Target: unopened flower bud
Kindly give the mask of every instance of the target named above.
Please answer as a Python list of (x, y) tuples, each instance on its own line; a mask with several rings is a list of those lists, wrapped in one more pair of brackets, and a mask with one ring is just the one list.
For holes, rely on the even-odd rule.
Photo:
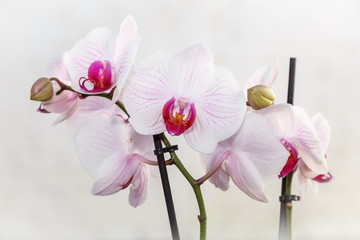
[(38, 79), (33, 85), (31, 89), (31, 95), (30, 99), (36, 101), (47, 101), (51, 99), (53, 95), (53, 87), (51, 81), (47, 78), (43, 77), (43, 78)]
[(275, 95), (272, 89), (264, 85), (258, 85), (248, 89), (248, 102), (251, 107), (256, 110), (258, 110), (269, 106), (273, 104), (275, 99)]

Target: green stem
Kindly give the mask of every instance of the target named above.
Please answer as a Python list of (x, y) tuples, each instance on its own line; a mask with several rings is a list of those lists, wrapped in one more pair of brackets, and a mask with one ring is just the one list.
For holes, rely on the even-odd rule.
[[(292, 201), (288, 201), (290, 202), (286, 202), (286, 217), (287, 235), (287, 239), (290, 240), (292, 237)], [(286, 176), (286, 193), (287, 195), (291, 195), (291, 188), (293, 175), (293, 171)]]
[(124, 105), (123, 104), (119, 99), (118, 102), (117, 100), (115, 104), (129, 117), (130, 117), (130, 116), (126, 110)]
[[(291, 240), (292, 236), (292, 210), (293, 204), (292, 206), (292, 201), (284, 201), (282, 202), (281, 203), (280, 224), (279, 235), (279, 240)], [(282, 196), (287, 195), (291, 195), (291, 189), (293, 174), (295, 172), (291, 171), (283, 180), (282, 185), (283, 185)]]
[[(194, 179), (186, 169), (180, 160), (177, 156), (175, 152), (171, 152), (170, 154), (174, 164), (180, 171), (190, 184), (195, 194), (197, 201), (200, 213), (198, 216), (198, 218), (200, 225), (200, 240), (205, 240), (206, 238), (207, 219), (206, 214), (205, 206), (201, 190), (200, 185), (198, 185), (196, 179)], [(166, 147), (170, 147), (171, 145), (164, 133), (161, 133), (161, 138)]]

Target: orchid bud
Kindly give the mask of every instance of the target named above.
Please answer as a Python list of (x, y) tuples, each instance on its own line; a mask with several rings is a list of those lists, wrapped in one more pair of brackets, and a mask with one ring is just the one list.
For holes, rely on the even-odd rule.
[(43, 77), (43, 78), (38, 79), (33, 85), (31, 89), (31, 95), (30, 99), (36, 101), (46, 101), (50, 100), (53, 96), (53, 87), (51, 81), (47, 78)]
[(275, 95), (272, 89), (264, 85), (258, 85), (248, 89), (248, 103), (253, 109), (257, 110), (268, 107), (269, 106), (273, 104), (275, 99)]

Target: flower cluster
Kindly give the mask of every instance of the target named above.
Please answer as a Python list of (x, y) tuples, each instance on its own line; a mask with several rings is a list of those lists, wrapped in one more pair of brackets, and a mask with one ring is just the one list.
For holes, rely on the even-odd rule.
[(277, 76), (277, 71), (270, 77), (268, 68), (262, 68), (253, 75), (242, 90), (237, 79), (228, 69), (214, 64), (214, 57), (208, 47), (201, 43), (191, 44), (174, 54), (161, 52), (151, 55), (138, 66), (133, 66), (140, 39), (134, 19), (129, 15), (122, 23), (118, 35), (106, 28), (99, 28), (94, 30), (81, 40), (70, 50), (53, 60), (48, 69), (49, 78), (43, 78), (35, 83), (31, 91), (31, 99), (41, 101), (39, 112), (61, 113), (58, 122), (66, 120), (76, 129), (75, 143), (79, 158), (84, 168), (95, 179), (92, 194), (103, 195), (112, 194), (130, 186), (129, 203), (136, 207), (146, 199), (148, 187), (155, 175), (153, 165), (157, 164), (153, 151), (152, 135), (166, 132), (173, 137), (183, 135), (188, 145), (200, 154), (207, 164), (205, 175), (197, 180), (198, 185), (208, 180), (222, 190), (228, 189), (230, 177), (236, 186), (253, 199), (266, 202), (264, 188), (273, 181), (297, 170), (303, 188), (309, 179), (318, 182), (325, 182), (331, 179), (331, 174), (327, 171), (326, 155), (330, 134), (330, 127), (322, 115), (318, 114), (311, 120), (303, 109), (287, 104), (274, 104), (275, 96), (271, 87)]

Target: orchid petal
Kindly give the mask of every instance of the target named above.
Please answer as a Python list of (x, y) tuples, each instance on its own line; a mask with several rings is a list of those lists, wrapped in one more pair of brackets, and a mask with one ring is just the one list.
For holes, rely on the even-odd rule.
[(108, 159), (111, 165), (114, 158), (110, 156), (117, 156), (118, 161), (124, 161), (128, 153), (126, 146), (126, 138), (122, 137), (124, 134), (123, 130), (124, 120), (117, 117), (110, 117), (105, 114), (99, 114), (93, 118), (79, 129), (75, 136), (75, 144), (80, 161), (85, 169), (93, 178), (98, 179), (103, 176), (99, 170), (102, 166), (107, 164), (106, 160)]
[(116, 63), (117, 71), (118, 74), (116, 87), (113, 98), (113, 102), (115, 102), (119, 100), (122, 89), (126, 79), (127, 78), (134, 61), (137, 51), (140, 39), (141, 38), (136, 38), (128, 47), (123, 50), (122, 54), (118, 59)]
[(73, 47), (69, 53), (68, 67), (72, 83), (73, 83), (74, 87), (79, 88), (79, 82), (80, 78), (88, 76), (88, 71), (89, 67), (93, 62), (98, 61), (106, 61), (113, 62), (114, 58), (114, 51), (116, 42), (115, 40), (115, 36), (109, 29), (105, 28), (97, 28), (89, 33), (86, 37), (81, 40)]
[(297, 144), (297, 150), (302, 160), (306, 165), (314, 171), (320, 174), (324, 174), (327, 172), (327, 168), (325, 156), (325, 153), (321, 145), (321, 143), (318, 137), (314, 126), (306, 113), (302, 108), (298, 107), (294, 107), (294, 112), (298, 120), (302, 119), (301, 124), (299, 120), (297, 123), (299, 127), (297, 131), (297, 136), (295, 137)]
[(230, 138), (223, 142), (232, 142), (233, 154), (231, 154), (226, 162), (226, 168), (235, 184), (242, 190), (252, 198), (262, 201), (267, 201), (263, 191), (264, 187), (272, 181), (276, 179), (282, 168), (286, 162), (289, 154), (279, 141), (273, 134), (271, 129), (266, 120), (253, 112), (249, 112), (246, 116), (238, 132)]
[(134, 175), (131, 188), (130, 187), (129, 201), (130, 205), (134, 207), (136, 207), (144, 202), (147, 196), (148, 182), (147, 177), (149, 174), (148, 169), (144, 164), (140, 164)]
[(206, 119), (207, 129), (212, 129), (213, 134), (216, 138), (217, 142), (224, 140), (234, 134), (239, 128), (245, 115), (246, 109), (246, 101), (244, 96), (234, 75), (227, 69), (220, 67), (214, 66), (211, 76), (203, 75), (201, 77), (201, 93), (198, 92), (198, 97), (194, 99), (196, 105), (195, 106), (197, 112), (197, 116), (202, 115), (204, 116), (200, 119)]
[(271, 89), (272, 87), (272, 86), (276, 79), (278, 74), (279, 68), (279, 63), (277, 63), (275, 67), (275, 69), (272, 76), (271, 77), (269, 81), (266, 86), (270, 87)]
[(122, 118), (116, 117), (112, 117), (104, 113), (99, 113), (81, 127), (75, 137), (75, 142), (79, 158), (85, 169), (95, 180), (92, 191), (93, 194), (100, 195), (106, 195), (115, 193), (126, 188), (131, 184), (129, 199), (130, 204), (135, 207), (142, 203), (145, 199), (147, 194), (148, 181), (147, 179), (149, 172), (146, 166), (138, 160), (139, 154), (135, 153), (130, 153), (131, 147), (128, 146), (132, 141), (129, 135), (128, 124), (126, 124)]
[(264, 202), (268, 202), (268, 201), (263, 191), (263, 185), (261, 176), (254, 165), (252, 164), (250, 159), (246, 158), (246, 156), (239, 156), (235, 154), (230, 154), (226, 163), (226, 168), (232, 180), (235, 184), (239, 188), (250, 197), (256, 200)]
[(147, 159), (152, 161), (156, 161), (156, 158), (153, 152), (154, 148), (154, 146), (153, 137), (148, 135), (142, 135), (136, 132), (134, 128), (130, 124), (126, 124), (127, 137), (128, 136), (129, 136), (128, 145), (128, 151), (143, 156), (141, 157), (146, 157)]
[(159, 54), (154, 54), (147, 59), (142, 66), (135, 70), (129, 81), (124, 88), (123, 93), (123, 102), (130, 116), (129, 120), (137, 132), (141, 134), (150, 135), (158, 134), (167, 130), (166, 129), (162, 116), (162, 109), (165, 103), (173, 96), (169, 86), (169, 75), (167, 71), (167, 61), (169, 57), (168, 55), (161, 53)]
[(299, 171), (298, 173), (298, 177), (300, 185), (300, 197), (303, 198), (303, 197), (305, 194), (305, 193), (307, 186), (307, 181), (308, 181), (306, 177)]
[(215, 187), (219, 188), (223, 191), (226, 191), (229, 187), (229, 176), (224, 166), (221, 166), (218, 170), (209, 180), (209, 181), (215, 185)]
[(300, 183), (300, 192), (301, 196), (303, 196), (307, 187), (309, 181), (311, 184), (313, 188), (316, 193), (319, 191), (319, 183), (316, 181), (310, 179), (312, 179), (317, 176), (318, 176), (318, 173), (315, 172), (308, 167), (307, 167), (305, 163), (301, 161), (299, 161), (299, 169), (298, 176)]
[(122, 22), (121, 24), (119, 33), (116, 38), (116, 52), (115, 59), (118, 59), (123, 53), (128, 46), (132, 44), (135, 40), (139, 38), (139, 36), (137, 32), (137, 25), (134, 18), (132, 16), (128, 15)]
[(169, 80), (172, 89), (176, 91), (174, 95), (172, 95), (176, 98), (181, 97), (190, 97), (193, 95), (193, 91), (199, 88), (203, 88), (203, 86), (199, 84), (200, 75), (204, 69), (210, 65), (212, 65), (214, 60), (211, 51), (204, 45), (200, 43), (196, 43), (188, 46), (179, 52), (170, 59), (169, 66)]
[(136, 162), (127, 151), (125, 142), (122, 135), (125, 135), (123, 129), (125, 123), (121, 118), (113, 117), (112, 118), (105, 114), (98, 114), (82, 127), (80, 128), (75, 137), (75, 143), (79, 158), (84, 168), (95, 180), (92, 191), (93, 194), (100, 195), (106, 195), (114, 193), (127, 187), (136, 169)]
[(89, 119), (97, 114), (102, 113), (109, 115), (113, 115), (124, 116), (126, 115), (122, 110), (115, 105), (109, 100), (105, 98), (101, 97), (92, 96), (82, 100), (78, 101), (78, 105), (76, 111), (68, 118), (68, 122), (75, 128), (79, 127), (85, 122)]
[(202, 92), (198, 91), (194, 99), (196, 112), (196, 118), (193, 126), (184, 133), (184, 136), (188, 144), (196, 150), (203, 153), (211, 153), (215, 149), (217, 142), (224, 140), (234, 134), (239, 128), (246, 112), (245, 98), (240, 89), (235, 78), (229, 70), (219, 67), (214, 67), (211, 76), (207, 75), (208, 71), (202, 74), (200, 78), (201, 80)]
[(313, 152), (313, 147), (314, 141), (309, 142), (311, 141), (303, 142), (297, 146), (297, 149), (302, 161), (312, 170), (318, 173), (319, 174), (323, 174), (327, 173), (328, 170), (325, 158), (323, 153)]
[(93, 185), (92, 192), (95, 195), (107, 195), (115, 193), (121, 190), (126, 188), (130, 183), (130, 182), (135, 170), (133, 159), (119, 155), (112, 155), (102, 160), (103, 164), (99, 166), (97, 174), (98, 176), (94, 179), (96, 180)]
[(273, 105), (255, 112), (257, 114), (264, 116), (272, 128), (275, 135), (279, 140), (283, 138), (290, 142), (289, 138), (290, 139), (293, 139), (294, 136), (296, 136), (296, 130), (297, 130), (294, 122), (295, 120), (294, 119), (292, 107), (290, 104), (276, 104), (278, 105)]
[(59, 56), (52, 60), (47, 68), (47, 72), (50, 77), (55, 77), (65, 84), (70, 85), (71, 83), (69, 74), (67, 69), (68, 53), (69, 52), (67, 52)]
[(78, 94), (70, 91), (65, 91), (61, 92), (58, 96), (56, 93), (60, 88), (58, 84), (54, 82), (52, 83), (54, 90), (54, 94), (52, 98), (50, 100), (43, 103), (43, 108), (48, 111), (54, 113), (62, 113), (67, 111), (75, 106), (78, 100)]
[(306, 177), (304, 178), (309, 178), (311, 179), (319, 175), (319, 174), (311, 169), (301, 160), (299, 162), (299, 170), (302, 176)]
[(210, 177), (209, 181), (222, 190), (225, 191), (229, 188), (229, 176), (225, 169), (223, 165), (224, 160), (227, 158), (228, 154), (223, 147), (219, 144), (215, 151), (211, 155), (207, 154), (202, 154), (202, 158), (206, 161), (208, 162), (207, 167), (207, 172), (213, 171), (214, 169), (218, 168), (216, 172)]
[(53, 124), (54, 125), (56, 125), (64, 121), (65, 120), (69, 119), (76, 110), (78, 105), (78, 102), (75, 103), (73, 107), (72, 107), (66, 111), (61, 113), (58, 118), (57, 118)]
[(133, 17), (129, 15), (123, 21), (120, 28), (120, 31), (116, 39), (117, 43), (116, 44), (116, 53), (115, 58), (116, 60), (115, 65), (117, 68), (118, 75), (116, 88), (114, 94), (113, 98), (113, 102), (119, 100), (122, 90), (123, 86), (133, 64), (138, 48), (140, 37), (137, 32), (137, 25)]
[(217, 137), (214, 133), (212, 127), (206, 118), (206, 114), (197, 114), (196, 120), (195, 121), (192, 127), (191, 127), (183, 134), (185, 139), (189, 146), (198, 151), (201, 153), (210, 153), (214, 151), (216, 147), (218, 140), (217, 142)]
[(271, 68), (268, 66), (264, 66), (255, 71), (246, 84), (244, 90), (244, 94), (247, 95), (247, 91), (248, 89), (257, 85), (264, 85), (271, 88), (278, 74), (278, 64), (277, 64), (274, 71), (272, 76), (270, 76)]
[(263, 66), (254, 72), (253, 74), (250, 78), (245, 85), (244, 92), (245, 96), (247, 94), (247, 90), (257, 85), (263, 85), (267, 86), (268, 82), (270, 79), (270, 67), (268, 66)]
[(327, 151), (330, 140), (330, 136), (331, 130), (330, 126), (328, 122), (321, 113), (316, 113), (312, 119), (312, 123), (313, 123), (318, 136), (321, 142), (322, 147), (325, 152)]
[(313, 181), (312, 179), (311, 184), (313, 188), (315, 193), (318, 193), (319, 191), (319, 182), (315, 181)]

